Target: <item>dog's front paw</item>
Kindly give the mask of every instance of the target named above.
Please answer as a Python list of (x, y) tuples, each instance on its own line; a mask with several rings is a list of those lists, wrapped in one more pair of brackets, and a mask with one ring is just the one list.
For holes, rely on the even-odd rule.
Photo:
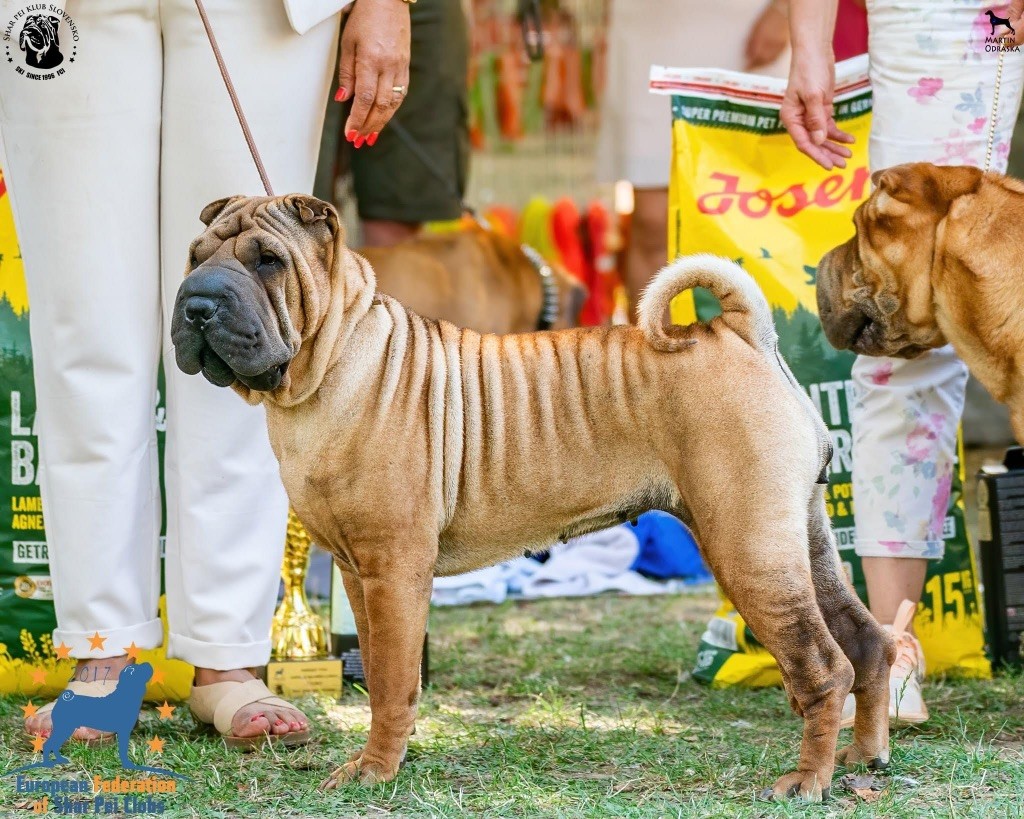
[(336, 769), (321, 785), (321, 790), (330, 790), (351, 782), (358, 782), (362, 785), (368, 786), (390, 781), (397, 775), (400, 761), (393, 764), (383, 760), (370, 758), (362, 751), (356, 753), (345, 763)]
[(824, 798), (828, 798), (830, 791), (830, 782), (823, 782), (818, 773), (814, 771), (798, 770), (780, 777), (772, 788), (762, 793), (762, 798), (771, 799), (794, 797), (799, 797), (809, 802), (821, 802)]
[(890, 749), (887, 747), (874, 751), (861, 748), (855, 741), (837, 751), (836, 762), (849, 768), (859, 765), (867, 765), (870, 769), (881, 770), (888, 766), (890, 759)]

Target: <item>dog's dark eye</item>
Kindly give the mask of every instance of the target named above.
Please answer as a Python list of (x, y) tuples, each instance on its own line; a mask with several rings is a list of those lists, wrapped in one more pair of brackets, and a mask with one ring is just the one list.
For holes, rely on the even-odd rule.
[(191, 251), (189, 262), (191, 270), (195, 268), (200, 264), (196, 253)]
[(278, 257), (274, 254), (267, 251), (262, 251), (259, 260), (259, 266), (264, 267), (269, 267), (277, 265), (279, 261)]

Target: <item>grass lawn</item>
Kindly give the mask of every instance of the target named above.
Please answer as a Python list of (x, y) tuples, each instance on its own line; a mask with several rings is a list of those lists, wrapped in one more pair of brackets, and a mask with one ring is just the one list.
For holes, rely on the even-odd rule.
[[(184, 707), (166, 722), (148, 708), (132, 742), (132, 757), (187, 773), (192, 779), (166, 800), (165, 817), (485, 816), (489, 817), (722, 816), (1018, 816), (1024, 814), (1024, 677), (1014, 676), (989, 681), (932, 681), (925, 688), (933, 719), (923, 727), (899, 729), (893, 737), (893, 762), (885, 775), (845, 783), (837, 773), (832, 798), (821, 806), (758, 802), (757, 792), (795, 764), (801, 725), (780, 690), (709, 690), (688, 679), (700, 633), (716, 601), (705, 591), (688, 596), (544, 601), (434, 611), (431, 622), (432, 686), (425, 694), (406, 765), (395, 782), (365, 790), (355, 785), (321, 795), (316, 785), (365, 739), (370, 713), (364, 696), (349, 687), (341, 703), (304, 701), (307, 711), (320, 726), (313, 743), (300, 750), (246, 754), (226, 750), (218, 740), (196, 732)], [(21, 701), (0, 700), (0, 770), (8, 770), (32, 759), (20, 733)], [(66, 779), (122, 774), (114, 749), (70, 749), (72, 764), (51, 772)], [(29, 800), (14, 792), (13, 776), (0, 780), (0, 816), (27, 816)], [(159, 734), (167, 743), (159, 759), (147, 750), (146, 741)]]

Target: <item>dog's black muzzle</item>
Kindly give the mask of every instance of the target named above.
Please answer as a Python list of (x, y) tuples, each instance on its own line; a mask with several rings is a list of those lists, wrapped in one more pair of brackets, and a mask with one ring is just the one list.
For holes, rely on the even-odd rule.
[(278, 318), (263, 287), (255, 277), (243, 269), (200, 266), (187, 277), (179, 289), (172, 317), (171, 332), (178, 367), (187, 374), (201, 373), (216, 386), (230, 386), (237, 380), (253, 390), (270, 391), (279, 386), (293, 354), (281, 336)]

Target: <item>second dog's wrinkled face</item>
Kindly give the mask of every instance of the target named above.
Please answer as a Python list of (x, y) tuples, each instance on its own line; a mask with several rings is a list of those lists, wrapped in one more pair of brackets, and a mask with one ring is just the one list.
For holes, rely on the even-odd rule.
[(209, 227), (192, 243), (188, 273), (178, 293), (172, 317), (171, 335), (179, 368), (190, 375), (201, 372), (212, 384), (225, 387), (240, 383), (252, 390), (267, 392), (279, 387), (301, 343), (305, 312), (299, 279), (328, 266), (322, 263), (338, 227), (337, 214), (329, 204), (310, 197), (293, 195), (284, 197), (235, 197), (217, 201), (204, 208), (200, 218)]
[(829, 342), (838, 349), (849, 349), (864, 355), (910, 358), (947, 343), (935, 319), (931, 275), (936, 262), (937, 235), (954, 199), (977, 190), (983, 173), (972, 167), (939, 167), (923, 163), (897, 166), (874, 174), (876, 189), (855, 213), (856, 235), (824, 256), (817, 269), (817, 298), (820, 318)]

